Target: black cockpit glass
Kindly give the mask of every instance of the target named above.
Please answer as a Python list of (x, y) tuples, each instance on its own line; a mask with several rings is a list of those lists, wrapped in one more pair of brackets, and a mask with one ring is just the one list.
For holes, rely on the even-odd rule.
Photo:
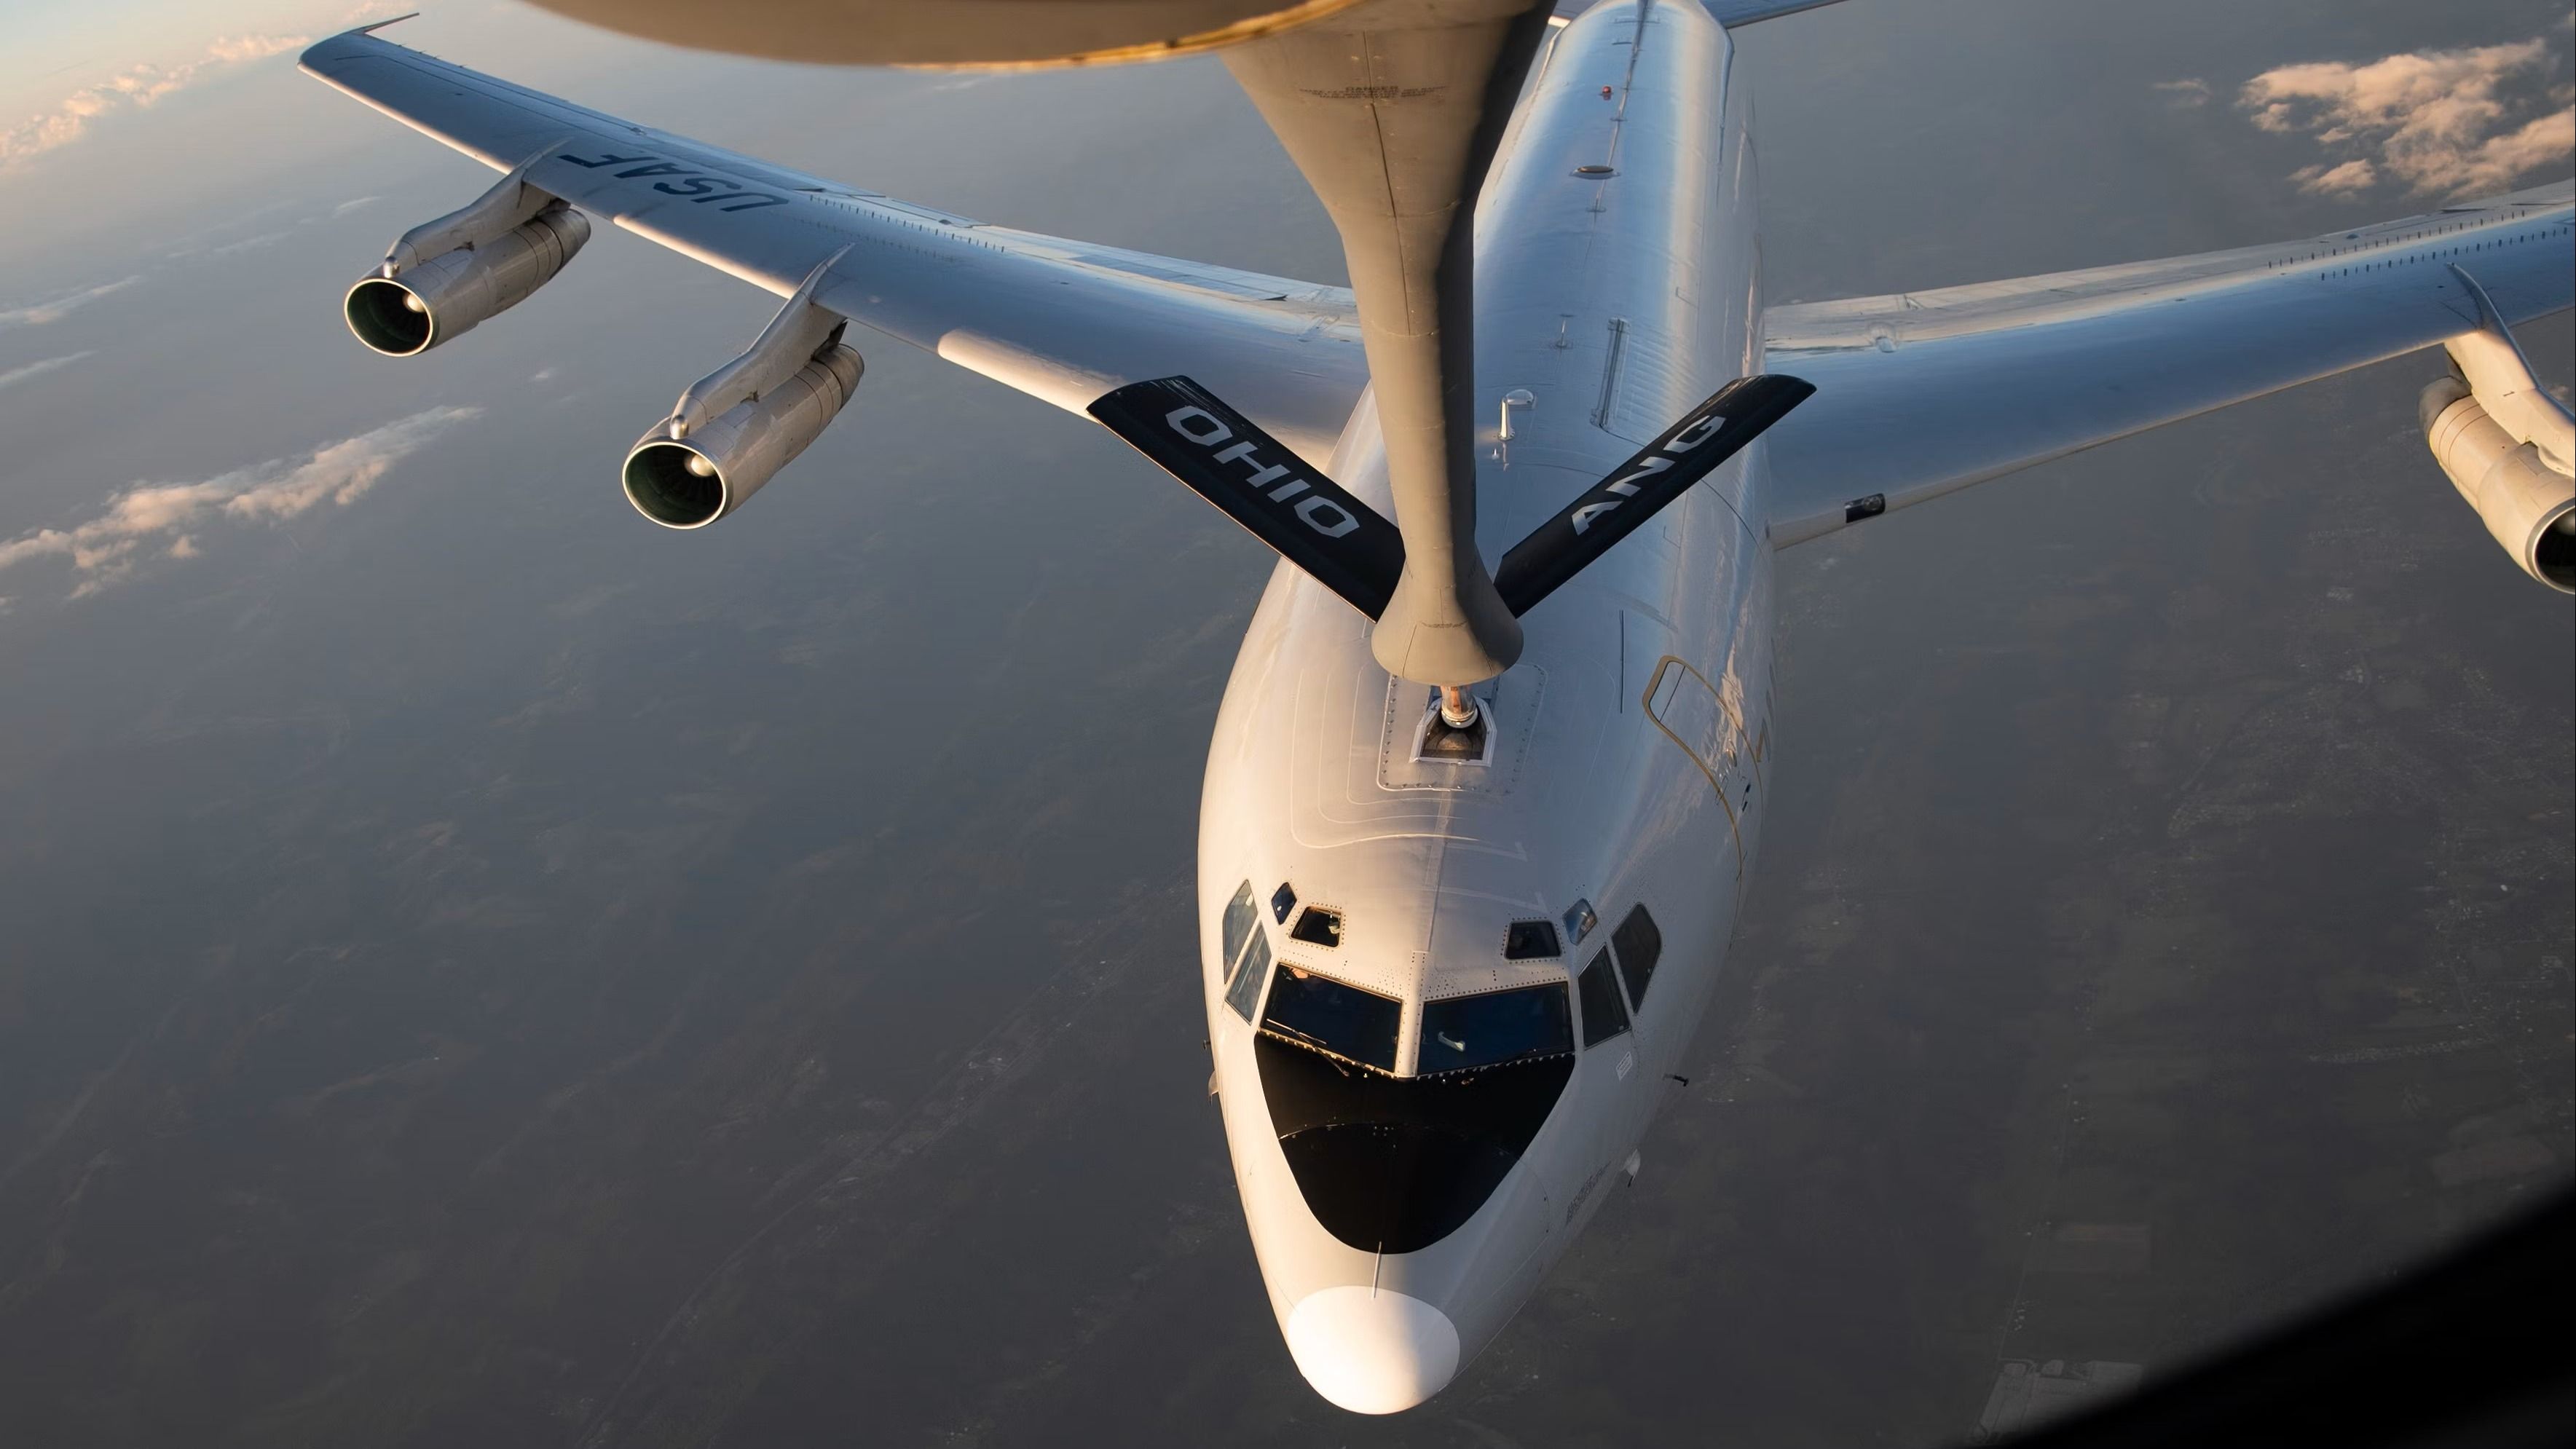
[(1633, 1007), (1641, 1011), (1654, 972), (1659, 960), (1661, 944), (1660, 930), (1645, 907), (1641, 904), (1632, 909), (1613, 933), (1612, 943)]
[(1257, 915), (1251, 881), (1245, 880), (1223, 911), (1221, 930), (1222, 955), (1217, 970), (1220, 979), (1224, 979), (1241, 956), (1246, 939), (1252, 932)]
[(1253, 1020), (1265, 979), (1269, 973), (1272, 959), (1266, 936), (1257, 927), (1250, 932), (1248, 947), (1225, 995), (1226, 1004), (1247, 1023)]
[(1578, 980), (1578, 988), (1583, 1020), (1585, 1046), (1589, 1048), (1629, 1030), (1629, 1018), (1607, 951), (1596, 952)]
[(1342, 920), (1339, 912), (1326, 907), (1309, 905), (1301, 912), (1289, 933), (1292, 940), (1337, 949), (1341, 943)]
[(1566, 989), (1561, 983), (1424, 1002), (1417, 1073), (1424, 1076), (1491, 1066), (1528, 1057), (1572, 1053), (1573, 1039)]
[(1294, 1043), (1388, 1073), (1394, 1071), (1402, 1003), (1292, 966), (1282, 966), (1274, 983), (1260, 1029)]
[[(1253, 1044), (1261, 1087), (1282, 1152), (1304, 1200), (1319, 1225), (1341, 1242), (1362, 1252), (1413, 1253), (1439, 1242), (1467, 1223), (1500, 1187), (1550, 1116), (1573, 1070), (1571, 1052), (1527, 1057), (1483, 1068), (1399, 1078), (1364, 1068), (1264, 1030)], [(1283, 966), (1274, 994), (1291, 979)]]

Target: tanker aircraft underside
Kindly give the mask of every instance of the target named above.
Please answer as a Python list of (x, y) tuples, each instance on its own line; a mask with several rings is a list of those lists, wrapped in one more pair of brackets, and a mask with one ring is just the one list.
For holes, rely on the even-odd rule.
[(1020, 65), (1217, 49), (1334, 217), (1350, 263), (1350, 290), (1015, 231), (806, 175), (580, 108), (355, 31), (313, 46), (305, 71), (504, 174), (482, 198), (409, 232), (345, 296), (350, 329), (380, 354), (425, 352), (524, 300), (580, 252), (599, 217), (786, 299), (749, 349), (689, 387), (625, 454), (625, 494), (654, 523), (695, 530), (737, 511), (842, 412), (863, 374), (851, 324), (919, 347), (1111, 429), (1279, 552), (1217, 716), (1199, 826), (1200, 967), (1217, 1097), (1253, 1244), (1286, 1345), (1315, 1390), (1348, 1410), (1392, 1413), (1431, 1397), (1493, 1338), (1625, 1173), (1716, 982), (1769, 805), (1774, 554), (1808, 539), (2147, 428), (2438, 344), (2450, 363), (2422, 395), (2433, 456), (2518, 568), (2576, 593), (2576, 496), (2569, 410), (2536, 382), (2509, 326), (2570, 306), (2576, 259), (2568, 182), (2307, 241), (1888, 296), (1772, 307), (1761, 301), (1751, 110), (1727, 30), (1824, 1), (1624, 0), (1556, 8), (1526, 0), (843, 0), (540, 0), (679, 42), (811, 59)]

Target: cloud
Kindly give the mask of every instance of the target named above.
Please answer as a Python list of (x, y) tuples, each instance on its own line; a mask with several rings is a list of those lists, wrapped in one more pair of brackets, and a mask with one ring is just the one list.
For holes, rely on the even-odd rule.
[(2319, 195), (2347, 195), (2370, 189), (2378, 184), (2379, 176), (2372, 162), (2364, 159), (2357, 159), (2330, 166), (2321, 163), (2302, 168), (2291, 177), (2303, 190)]
[(0, 311), (0, 330), (18, 326), (49, 325), (85, 304), (143, 282), (144, 276), (137, 274), (36, 303)]
[(2211, 86), (2204, 80), (2193, 77), (2178, 80), (2154, 83), (2152, 89), (2166, 96), (2170, 104), (2180, 109), (2195, 109), (2205, 105), (2211, 96)]
[(86, 350), (76, 353), (42, 360), (7, 370), (0, 370), (0, 390), (4, 390), (14, 385), (51, 372), (94, 355), (94, 350)]
[(260, 59), (309, 44), (310, 37), (258, 35), (216, 38), (202, 57), (172, 66), (137, 63), (101, 82), (70, 93), (51, 110), (0, 131), (0, 168), (6, 168), (80, 139), (98, 119), (124, 109), (148, 107), (197, 81), (207, 71)]
[(446, 427), (481, 413), (475, 407), (438, 407), (325, 446), (301, 459), (275, 459), (194, 483), (137, 483), (114, 497), (97, 517), (66, 530), (42, 529), (0, 543), (0, 571), (46, 556), (68, 559), (80, 579), (70, 597), (80, 598), (128, 576), (151, 546), (166, 539), (165, 556), (191, 559), (200, 553), (197, 530), (224, 521), (276, 524), (327, 504), (347, 506), (366, 494), (393, 466), (421, 448)]
[(2390, 180), (2416, 193), (2474, 194), (2508, 189), (2518, 179), (2543, 166), (2565, 166), (2576, 147), (2576, 106), (2566, 86), (2551, 86), (2553, 49), (2548, 36), (2510, 44), (2390, 55), (2369, 63), (2311, 62), (2273, 68), (2244, 83), (2237, 101), (2260, 128), (2278, 134), (2306, 134), (2344, 154), (2343, 160), (2301, 169), (2293, 177), (2305, 190), (2342, 195)]
[(281, 231), (262, 234), (216, 246), (207, 250), (205, 254), (210, 257), (222, 257), (267, 247), (287, 238), (291, 233)]
[(373, 204), (383, 198), (371, 195), (343, 201), (332, 207), (328, 214), (331, 219), (341, 218)]

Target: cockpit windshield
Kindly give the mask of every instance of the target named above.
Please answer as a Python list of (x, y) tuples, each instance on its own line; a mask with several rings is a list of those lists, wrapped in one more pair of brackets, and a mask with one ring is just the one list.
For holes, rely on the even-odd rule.
[(1417, 1072), (1422, 1075), (1479, 1068), (1531, 1057), (1572, 1053), (1574, 1049), (1566, 989), (1561, 983), (1424, 1002)]
[(1276, 971), (1261, 1029), (1289, 1041), (1385, 1072), (1394, 1071), (1402, 1003), (1284, 964)]

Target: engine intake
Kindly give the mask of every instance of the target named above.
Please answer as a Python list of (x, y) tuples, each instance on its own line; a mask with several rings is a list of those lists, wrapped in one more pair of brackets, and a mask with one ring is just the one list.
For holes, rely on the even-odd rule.
[(669, 437), (667, 425), (659, 425), (637, 442), (624, 463), (623, 478), (626, 497), (648, 520), (680, 531), (703, 527), (731, 513), (810, 445), (846, 405), (865, 368), (862, 357), (852, 349), (833, 340), (789, 377), (757, 398), (744, 400), (681, 438)]
[(747, 350), (682, 392), (669, 417), (639, 439), (627, 456), (622, 475), (627, 498), (648, 520), (675, 529), (699, 529), (731, 513), (810, 445), (846, 405), (865, 368), (860, 355), (840, 342), (848, 321), (812, 300), (845, 249), (816, 266)]
[(2494, 536), (2525, 572), (2562, 592), (2576, 593), (2576, 480), (2549, 468), (2534, 443), (2518, 441), (2489, 415), (2466, 381), (2446, 376), (2424, 389), (2419, 406), (2428, 444), (2447, 476)]
[(415, 355), (459, 335), (520, 302), (554, 277), (590, 238), (587, 218), (560, 202), (486, 245), (450, 251), (392, 277), (364, 277), (349, 290), (345, 305), (348, 324), (361, 343), (389, 357)]
[(377, 269), (353, 285), (344, 299), (344, 315), (353, 334), (375, 352), (396, 357), (419, 354), (516, 305), (557, 274), (590, 238), (590, 223), (564, 201), (526, 182), (530, 168), (553, 152), (551, 147), (514, 169), (470, 205), (411, 229), (395, 242)]
[(2470, 273), (2455, 263), (2447, 269), (2477, 308), (2479, 329), (2445, 339), (2453, 374), (2426, 387), (2418, 410), (2431, 451), (2456, 488), (2524, 572), (2562, 592), (2576, 593), (2576, 414), (2537, 381), (2527, 358), (2492, 299)]

